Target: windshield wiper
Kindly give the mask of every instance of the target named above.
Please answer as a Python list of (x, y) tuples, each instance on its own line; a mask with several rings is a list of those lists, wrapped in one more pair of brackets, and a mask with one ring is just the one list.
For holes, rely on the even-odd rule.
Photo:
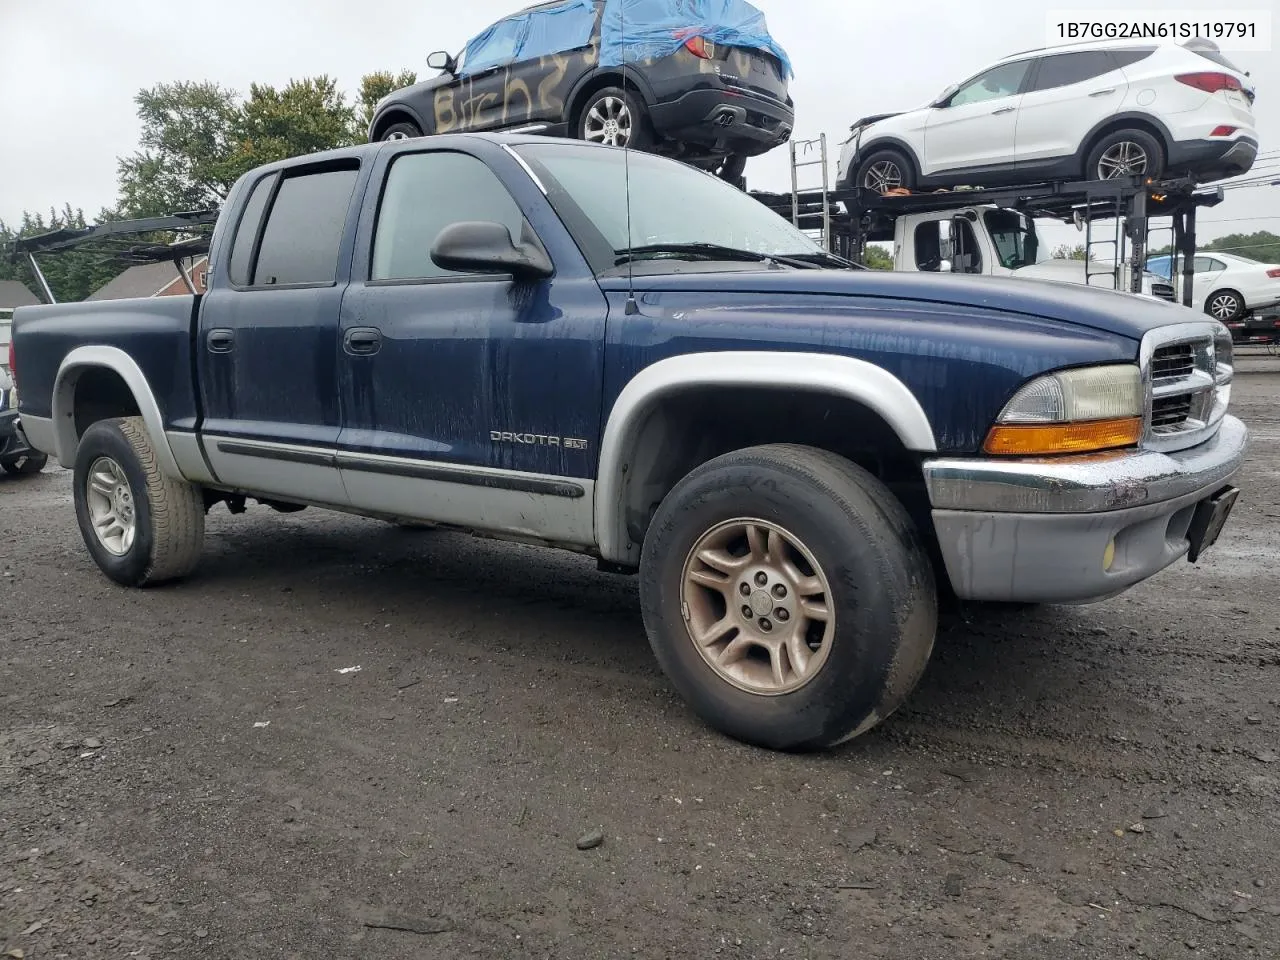
[(829, 252), (819, 251), (812, 253), (801, 253), (791, 254), (784, 258), (775, 258), (782, 262), (799, 262), (809, 266), (829, 266), (842, 269), (870, 269), (862, 265)]
[(762, 263), (769, 262), (807, 269), (815, 269), (815, 264), (804, 260), (778, 255), (765, 254), (713, 243), (693, 242), (689, 243), (662, 243), (639, 246), (626, 250), (615, 250), (615, 266), (621, 266), (636, 261), (667, 258), (676, 259), (695, 259), (711, 261), (754, 262)]

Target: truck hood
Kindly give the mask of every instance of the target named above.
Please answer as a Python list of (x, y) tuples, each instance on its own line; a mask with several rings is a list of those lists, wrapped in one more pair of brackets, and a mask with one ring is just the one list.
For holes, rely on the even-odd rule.
[[(1139, 340), (1150, 329), (1204, 317), (1179, 305), (1102, 288), (1040, 279), (859, 270), (752, 270), (740, 272), (694, 273), (635, 277), (636, 292), (717, 292), (769, 296), (793, 302), (797, 297), (847, 297), (870, 301), (924, 302), (1041, 318)], [(625, 290), (628, 282), (622, 277), (601, 282), (607, 290)]]

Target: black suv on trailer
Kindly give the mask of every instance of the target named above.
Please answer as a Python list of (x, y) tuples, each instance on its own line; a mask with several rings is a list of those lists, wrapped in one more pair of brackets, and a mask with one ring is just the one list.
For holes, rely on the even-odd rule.
[[(631, 0), (558, 0), (533, 6), (498, 22), (472, 40), (458, 57), (443, 52), (430, 55), (428, 66), (443, 71), (436, 78), (396, 91), (378, 104), (368, 133), (371, 142), (456, 132), (495, 131), (542, 133), (646, 150), (686, 161), (738, 182), (749, 157), (763, 154), (791, 139), (795, 112), (787, 87), (791, 68), (784, 51), (766, 34), (763, 15), (744, 0), (729, 0), (735, 24), (691, 22), (678, 27), (681, 5), (671, 4), (672, 17), (663, 23), (636, 20), (651, 4), (633, 4), (623, 11), (614, 6)], [(626, 16), (622, 47), (608, 34), (619, 16)], [(633, 55), (618, 57), (619, 48)]]

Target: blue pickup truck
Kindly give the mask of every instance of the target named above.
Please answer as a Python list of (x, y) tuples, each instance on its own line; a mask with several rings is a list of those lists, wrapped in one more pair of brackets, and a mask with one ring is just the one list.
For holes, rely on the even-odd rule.
[(818, 749), (852, 738), (891, 715), (919, 680), (933, 646), (940, 597), (1018, 603), (1083, 602), (1112, 596), (1213, 545), (1235, 501), (1247, 430), (1227, 412), (1233, 369), (1227, 328), (1179, 306), (1114, 292), (1035, 281), (852, 270), (755, 200), (710, 175), (656, 156), (548, 138), (465, 134), (372, 144), (262, 167), (233, 188), (213, 235), (207, 294), (19, 309), (15, 319), (21, 421), (32, 444), (74, 471), (75, 512), (89, 553), (108, 578), (135, 587), (186, 576), (198, 565), (207, 510), (221, 502), (237, 513), (249, 498), (286, 512), (312, 506), (400, 522), (436, 525), (590, 554), (607, 570), (638, 574), (646, 633), (667, 676), (706, 722), (736, 738), (776, 749)]

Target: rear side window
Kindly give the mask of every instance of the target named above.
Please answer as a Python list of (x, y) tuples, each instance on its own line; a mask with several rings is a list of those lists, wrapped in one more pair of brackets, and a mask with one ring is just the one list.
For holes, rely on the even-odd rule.
[(1152, 47), (1144, 48), (1122, 49), (1114, 49), (1110, 51), (1111, 55), (1115, 62), (1117, 67), (1124, 68), (1140, 62), (1150, 57), (1156, 48)]
[(254, 286), (333, 283), (336, 279), (337, 257), (358, 172), (357, 167), (292, 176), (281, 183), (266, 224), (252, 282)]
[(233, 243), (229, 268), (231, 283), (240, 286), (247, 286), (249, 281), (253, 249), (262, 220), (276, 177), (267, 175), (257, 183), (243, 209), (242, 216)]
[(1105, 74), (1117, 68), (1109, 51), (1083, 51), (1045, 57), (1041, 62), (1033, 90), (1043, 90), (1061, 87), (1083, 82)]
[(514, 241), (519, 241), (524, 227), (524, 216), (518, 204), (487, 165), (470, 155), (452, 152), (408, 154), (396, 159), (388, 174), (375, 234), (371, 280), (419, 280), (458, 276), (435, 265), (429, 254), (441, 231), (451, 224), (468, 221), (498, 222), (508, 228)]

